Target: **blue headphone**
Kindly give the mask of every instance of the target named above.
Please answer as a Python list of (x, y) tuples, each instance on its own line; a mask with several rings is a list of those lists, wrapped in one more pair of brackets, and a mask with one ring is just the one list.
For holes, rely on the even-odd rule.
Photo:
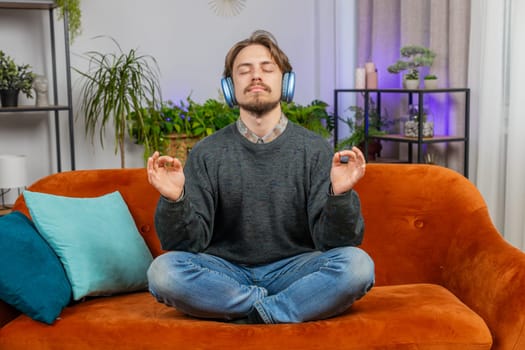
[[(285, 102), (291, 102), (293, 98), (295, 87), (295, 72), (287, 72), (283, 74), (281, 97), (281, 100)], [(236, 106), (237, 102), (235, 98), (234, 90), (233, 81), (231, 77), (225, 77), (221, 79), (221, 85), (224, 97), (227, 104), (231, 107)]]

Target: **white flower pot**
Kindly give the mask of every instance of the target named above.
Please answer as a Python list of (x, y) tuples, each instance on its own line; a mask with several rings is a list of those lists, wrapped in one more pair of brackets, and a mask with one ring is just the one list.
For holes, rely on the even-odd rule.
[(419, 87), (419, 80), (406, 79), (405, 81), (404, 79), (404, 87), (407, 89), (418, 89)]
[(436, 79), (425, 79), (424, 81), (424, 85), (425, 89), (437, 89), (438, 87), (438, 80)]

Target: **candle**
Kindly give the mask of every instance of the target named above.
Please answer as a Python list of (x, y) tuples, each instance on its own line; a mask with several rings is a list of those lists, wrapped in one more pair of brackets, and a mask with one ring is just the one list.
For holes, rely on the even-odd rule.
[(365, 65), (365, 69), (366, 73), (371, 73), (376, 71), (375, 64), (372, 62), (366, 62)]
[(374, 71), (366, 73), (366, 88), (369, 89), (377, 89), (378, 87), (378, 79), (377, 70), (374, 70)]
[(355, 77), (355, 88), (358, 89), (365, 89), (366, 87), (366, 77), (365, 68), (356, 68)]

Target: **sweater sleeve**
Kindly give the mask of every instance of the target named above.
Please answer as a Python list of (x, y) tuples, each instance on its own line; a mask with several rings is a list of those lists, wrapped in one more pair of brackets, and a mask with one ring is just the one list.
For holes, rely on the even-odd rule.
[(318, 223), (318, 228), (314, 234), (314, 241), (318, 249), (325, 250), (341, 246), (357, 246), (362, 243), (364, 231), (364, 221), (361, 212), (360, 200), (356, 191), (352, 190), (344, 194), (335, 196), (329, 194)]
[(195, 147), (191, 153), (184, 169), (186, 179), (185, 188), (185, 195), (181, 201), (172, 201), (161, 196), (158, 203), (155, 214), (155, 227), (163, 250), (177, 250), (193, 252), (202, 252), (209, 244), (211, 240), (213, 229), (213, 220), (215, 209), (214, 199), (212, 193), (212, 186), (205, 172), (197, 170), (198, 166), (195, 164), (199, 162), (197, 155), (198, 151)]
[(313, 168), (310, 177), (310, 184), (311, 188), (309, 198), (308, 213), (312, 238), (316, 248), (322, 251), (341, 246), (357, 246), (362, 243), (364, 231), (364, 222), (361, 210), (360, 200), (356, 191), (352, 190), (340, 195), (329, 195), (331, 162), (331, 152), (322, 152), (318, 158), (317, 163)]

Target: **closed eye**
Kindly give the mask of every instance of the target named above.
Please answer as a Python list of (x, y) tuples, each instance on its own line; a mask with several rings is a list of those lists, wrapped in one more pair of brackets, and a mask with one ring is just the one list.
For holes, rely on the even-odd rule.
[(238, 67), (237, 72), (240, 74), (246, 74), (251, 72), (251, 70), (252, 70), (250, 65), (242, 65)]
[(276, 67), (277, 66), (273, 63), (268, 62), (263, 64), (262, 67), (263, 72), (271, 73), (275, 71)]
[[(276, 69), (278, 69), (276, 64), (272, 62), (262, 62), (264, 63), (260, 64), (260, 68), (263, 73), (271, 73), (275, 72)], [(237, 73), (240, 75), (244, 75), (252, 72), (256, 68), (251, 64), (242, 64), (237, 67)]]

